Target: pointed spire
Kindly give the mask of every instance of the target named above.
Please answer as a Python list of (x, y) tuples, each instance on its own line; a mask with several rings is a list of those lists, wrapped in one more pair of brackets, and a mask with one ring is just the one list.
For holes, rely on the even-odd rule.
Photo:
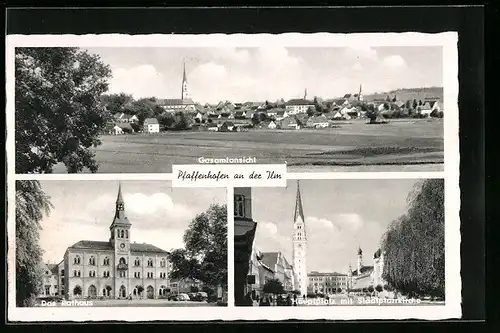
[(122, 194), (121, 186), (121, 182), (119, 182), (119, 186), (117, 198), (116, 202), (117, 204), (120, 203), (124, 203), (123, 197)]
[(362, 251), (359, 245), (358, 247), (358, 255), (362, 255)]
[(183, 63), (183, 83), (186, 82), (187, 82), (186, 69), (185, 60)]
[(297, 182), (297, 188), (296, 201), (294, 217), (294, 222), (298, 220), (297, 219), (299, 216), (304, 222), (304, 216), (301, 198), (300, 189), (300, 185), (298, 180)]

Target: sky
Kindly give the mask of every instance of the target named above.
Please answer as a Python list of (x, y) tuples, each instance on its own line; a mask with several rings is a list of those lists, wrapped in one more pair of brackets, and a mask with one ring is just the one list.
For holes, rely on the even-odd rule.
[(194, 101), (201, 104), (218, 102), (224, 100), (235, 102), (275, 100), (280, 99), (302, 98), (306, 88), (310, 99), (315, 96), (326, 98), (335, 98), (348, 93), (357, 93), (362, 83), (364, 94), (387, 91), (400, 88), (417, 88), (443, 85), (442, 46), (373, 47), (363, 46), (354, 48), (344, 47), (319, 47), (289, 48), (277, 46), (262, 48), (229, 48), (135, 47), (85, 48), (91, 53), (98, 54), (105, 63), (109, 64), (113, 72), (109, 92), (131, 94), (135, 97), (180, 98), (183, 64), (185, 60), (188, 86)]
[[(395, 180), (379, 179), (377, 180), (300, 180), (300, 188), (306, 225), (307, 243), (307, 271), (311, 271), (347, 273), (350, 262), (354, 270), (357, 264), (357, 254), (358, 246), (363, 250), (363, 265), (373, 265), (373, 254), (378, 250), (383, 235), (391, 222), (406, 212), (408, 205), (407, 198), (419, 181), (414, 179), (401, 179)], [(290, 263), (292, 263), (292, 233), (297, 185), (295, 180), (288, 180), (286, 188), (252, 188), (252, 216), (257, 225), (254, 247), (263, 252), (282, 252)]]
[[(126, 215), (131, 223), (131, 242), (148, 243), (168, 251), (174, 249), (183, 247), (182, 237), (191, 220), (198, 214), (204, 212), (212, 204), (227, 204), (226, 188), (172, 188), (170, 181), (121, 181), (122, 193), (124, 198)], [(40, 237), (41, 246), (44, 251), (44, 261), (50, 263), (57, 263), (61, 261), (67, 248), (81, 240), (108, 241), (110, 236), (109, 228), (114, 216), (119, 181), (40, 181), (42, 187), (54, 206), (50, 215), (41, 222), (42, 229)]]

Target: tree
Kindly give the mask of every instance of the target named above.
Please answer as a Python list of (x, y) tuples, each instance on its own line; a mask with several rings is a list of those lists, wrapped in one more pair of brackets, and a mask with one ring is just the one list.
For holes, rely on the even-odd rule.
[(158, 120), (159, 124), (166, 128), (170, 128), (175, 122), (174, 116), (171, 114), (173, 113), (167, 112), (166, 111), (164, 112), (158, 116)]
[(383, 289), (382, 285), (378, 284), (375, 288), (376, 291), (378, 292), (382, 292), (383, 290)]
[(368, 288), (368, 292), (371, 293), (375, 292), (374, 291), (374, 288), (371, 284)]
[(413, 109), (415, 110), (417, 108), (418, 104), (416, 99), (414, 99), (413, 102)]
[(270, 279), (264, 284), (263, 288), (263, 292), (266, 293), (277, 295), (278, 294), (282, 294), (284, 293), (284, 289), (283, 285), (280, 280), (276, 279)]
[(191, 293), (195, 293), (199, 292), (199, 288), (196, 286), (190, 286), (190, 291)]
[(366, 112), (366, 116), (370, 121), (371, 124), (376, 123), (376, 121), (378, 117), (378, 112), (374, 105), (373, 104), (369, 104), (368, 106), (368, 110)]
[(178, 249), (171, 252), (170, 257), (173, 266), (170, 274), (170, 278), (175, 279), (181, 279), (186, 278), (199, 280), (211, 286), (227, 286), (227, 205), (211, 205), (206, 211), (196, 216), (191, 222), (183, 237), (185, 249)]
[(98, 137), (111, 117), (110, 112), (104, 108), (99, 97), (108, 90), (108, 80), (112, 74), (109, 66), (102, 63), (99, 57), (77, 48), (65, 47), (16, 48), (15, 61), (15, 111), (16, 173), (51, 173), (55, 164), (62, 162), (69, 173), (81, 172), (86, 167), (92, 172), (98, 171), (98, 165), (94, 158), (94, 154), (89, 148), (101, 144)]
[(109, 112), (113, 115), (117, 113), (125, 113), (130, 106), (130, 105), (134, 100), (131, 94), (119, 93), (121, 94), (105, 94), (100, 96), (100, 100)]
[(421, 106), (422, 106), (423, 102), (422, 104), (422, 100), (419, 100), (419, 101), (418, 105)]
[(418, 184), (408, 198), (409, 204), (408, 211), (398, 219), (392, 222), (383, 238), (383, 247), (385, 251), (385, 261), (383, 278), (398, 291), (411, 297), (418, 296), (435, 296), (444, 297), (444, 287), (445, 283), (444, 266), (445, 262), (444, 247), (444, 179), (428, 179)]
[(309, 107), (307, 110), (307, 115), (310, 117), (315, 115), (316, 111), (317, 110), (312, 107)]
[(18, 180), (16, 183), (16, 210), (15, 214), (16, 220), (16, 305), (20, 307), (33, 305), (29, 301), (37, 295), (41, 288), (42, 274), (41, 268), (43, 252), (39, 244), (39, 233), (41, 229), (40, 223), (44, 215), (48, 215), (53, 207), (48, 196), (43, 191), (38, 181)]
[(143, 125), (145, 119), (155, 117), (155, 111), (156, 103), (154, 98), (143, 98), (136, 101), (133, 101), (128, 108), (127, 111), (129, 113), (137, 116), (139, 120), (139, 125)]

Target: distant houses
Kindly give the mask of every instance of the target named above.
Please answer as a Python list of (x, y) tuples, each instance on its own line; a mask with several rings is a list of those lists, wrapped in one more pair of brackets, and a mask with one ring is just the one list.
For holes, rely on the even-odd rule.
[(146, 118), (143, 125), (143, 129), (144, 133), (159, 133), (160, 131), (159, 123), (157, 119), (155, 118)]
[(299, 113), (306, 113), (307, 111), (310, 107), (314, 108), (315, 107), (314, 102), (310, 101), (306, 99), (290, 99), (286, 104), (285, 108), (289, 115), (295, 115)]

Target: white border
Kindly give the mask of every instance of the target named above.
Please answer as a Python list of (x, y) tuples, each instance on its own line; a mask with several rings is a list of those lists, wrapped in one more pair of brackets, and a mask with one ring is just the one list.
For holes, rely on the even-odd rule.
[[(244, 320), (325, 319), (337, 320), (360, 319), (444, 319), (461, 317), (460, 238), (460, 194), (459, 183), (458, 100), (458, 52), (457, 48), (458, 34), (454, 32), (431, 34), (409, 33), (330, 34), (325, 33), (307, 34), (289, 33), (280, 35), (262, 34), (250, 35), (246, 34), (180, 35), (139, 35), (135, 36), (114, 34), (98, 35), (8, 35), (6, 42), (7, 140), (8, 180), (8, 217), (14, 217), (15, 179), (64, 180), (133, 180), (172, 179), (172, 174), (90, 174), (14, 175), (14, 157), (14, 48), (23, 46), (138, 47), (227, 47), (278, 46), (298, 47), (393, 46), (443, 46), (443, 78), (445, 111), (444, 124), (445, 172), (374, 172), (288, 173), (288, 179), (394, 179), (417, 178), (445, 178), (445, 185), (446, 303), (442, 306), (361, 306), (305, 307), (233, 307), (234, 292), (231, 282), (234, 271), (233, 254), (234, 247), (232, 213), (228, 215), (229, 299), (228, 307), (208, 307), (198, 311), (191, 308), (164, 308), (160, 307), (144, 308), (19, 308), (15, 308), (15, 270), (8, 269), (8, 320), (29, 322), (38, 321), (107, 321), (112, 320), (129, 321), (176, 320)], [(15, 266), (15, 223), (13, 218), (8, 218), (8, 268)], [(228, 197), (228, 213), (231, 209), (233, 187), (227, 189)]]

